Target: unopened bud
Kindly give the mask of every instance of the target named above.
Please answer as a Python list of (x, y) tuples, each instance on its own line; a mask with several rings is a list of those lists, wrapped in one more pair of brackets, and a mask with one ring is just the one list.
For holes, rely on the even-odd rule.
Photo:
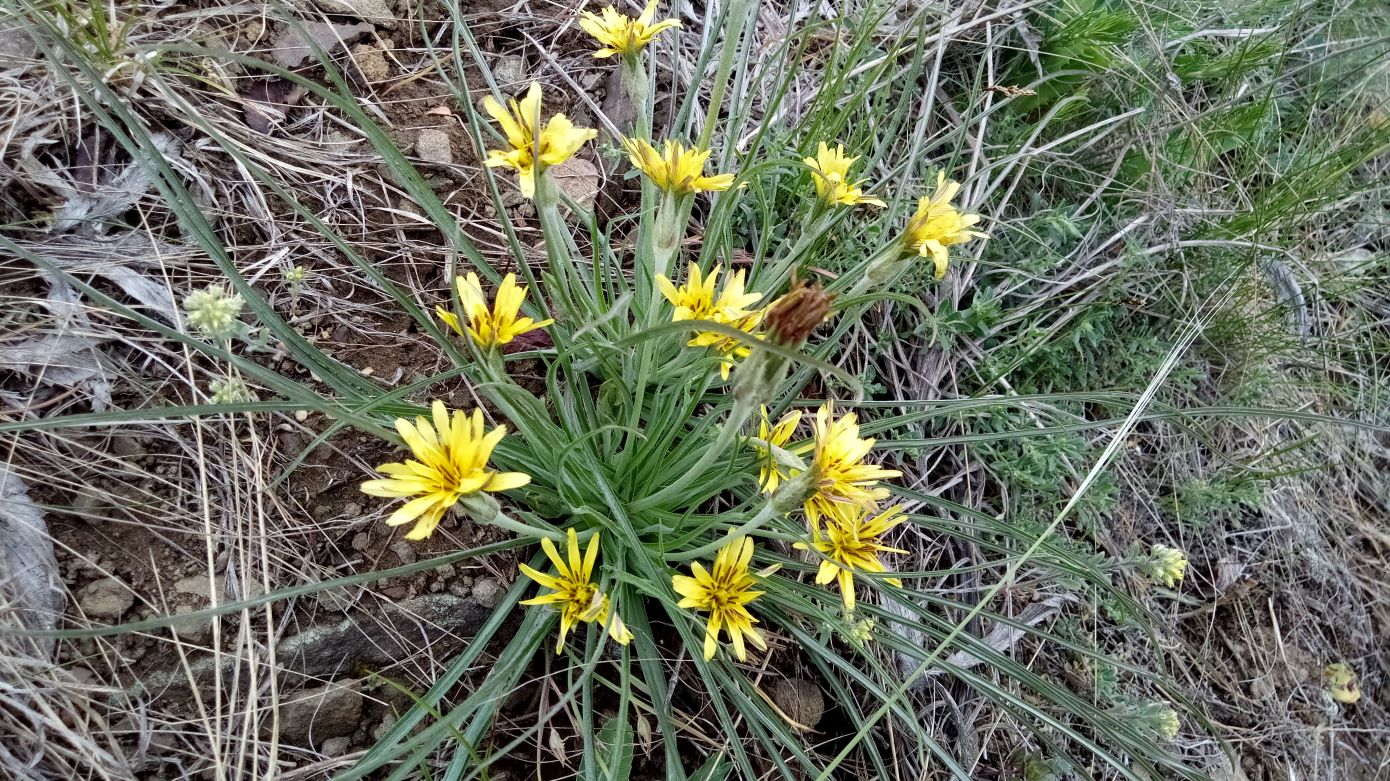
[(204, 289), (193, 292), (185, 298), (184, 306), (188, 323), (201, 332), (213, 338), (230, 338), (238, 335), (246, 328), (239, 319), (243, 301), (241, 297), (230, 293), (220, 286), (212, 285)]
[(794, 277), (790, 290), (771, 305), (766, 316), (765, 327), (773, 342), (786, 347), (799, 347), (814, 330), (828, 318), (834, 298), (833, 294), (826, 293), (818, 280), (808, 286), (798, 278)]
[(500, 504), (489, 494), (480, 491), (462, 497), (459, 501), (458, 506), (468, 518), (478, 523), (488, 524), (493, 522), (499, 515), (501, 511)]
[[(764, 326), (770, 342), (784, 348), (794, 349), (800, 347), (813, 330), (826, 320), (830, 313), (834, 295), (825, 292), (818, 281), (807, 286), (794, 276), (790, 290), (770, 306), (764, 319)], [(754, 346), (750, 357), (740, 366), (734, 389), (735, 398), (748, 405), (767, 403), (788, 372), (791, 363), (785, 356)]]
[(820, 476), (819, 466), (813, 462), (807, 470), (782, 482), (770, 500), (773, 510), (780, 515), (785, 515), (793, 512), (803, 507), (806, 501), (815, 495)]

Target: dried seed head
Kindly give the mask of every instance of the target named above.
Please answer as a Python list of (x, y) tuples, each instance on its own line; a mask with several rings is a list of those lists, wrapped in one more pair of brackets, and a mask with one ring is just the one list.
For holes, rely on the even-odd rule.
[(783, 346), (796, 347), (803, 343), (813, 330), (828, 318), (834, 298), (833, 294), (826, 293), (818, 280), (809, 286), (794, 277), (789, 291), (770, 306), (766, 318), (766, 328), (773, 342)]

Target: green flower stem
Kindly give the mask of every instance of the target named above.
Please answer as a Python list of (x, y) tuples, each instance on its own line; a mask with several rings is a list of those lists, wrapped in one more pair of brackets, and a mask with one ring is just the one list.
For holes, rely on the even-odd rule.
[[(650, 289), (649, 298), (643, 320), (647, 327), (655, 326), (660, 320), (662, 294), (654, 282), (657, 274), (670, 278), (672, 261), (678, 254), (688, 214), (675, 195), (663, 191), (656, 215), (648, 236), (648, 251), (652, 264), (648, 274), (647, 284)], [(634, 402), (628, 424), (633, 429), (639, 428), (640, 416), (647, 384), (652, 371), (653, 351), (666, 348), (667, 339), (645, 341), (639, 348)]]
[(716, 72), (711, 84), (710, 98), (703, 127), (696, 148), (708, 150), (719, 113), (723, 105), (736, 55), (747, 23), (756, 5), (755, 0), (733, 0), (728, 9), (728, 19), (731, 25), (727, 27)]
[[(730, 534), (736, 537), (750, 534), (758, 530), (780, 514), (777, 510), (773, 501), (769, 500), (757, 514), (740, 526), (732, 530)], [(710, 556), (714, 554), (727, 543), (727, 538), (721, 538), (692, 550), (671, 554), (665, 557), (667, 562), (683, 562)]]
[(650, 104), (650, 85), (647, 71), (638, 52), (625, 58), (621, 67), (622, 80), (636, 116), (635, 138), (651, 139), (653, 107)]
[(760, 275), (759, 282), (760, 289), (773, 290), (781, 287), (792, 267), (812, 245), (828, 232), (839, 216), (834, 209), (827, 209), (817, 200), (817, 213), (812, 216), (812, 222), (801, 234), (791, 249), (766, 274)]
[(856, 297), (867, 293), (872, 287), (888, 283), (902, 269), (901, 245), (896, 241), (875, 253), (870, 259), (857, 281), (844, 296), (848, 298)]
[(568, 244), (569, 230), (559, 212), (559, 195), (556, 184), (548, 171), (543, 170), (536, 178), (534, 202), (541, 227), (549, 269), (557, 275), (564, 292), (563, 304), (572, 318), (580, 320), (582, 316), (576, 305), (576, 294), (584, 290), (585, 286), (576, 267), (576, 262)]
[(486, 494), (476, 493), (462, 498), (459, 503), (471, 519), (478, 523), (498, 527), (523, 538), (532, 539), (547, 538), (557, 542), (566, 542), (567, 538), (565, 534), (553, 529), (538, 528), (512, 518), (504, 513), (496, 500)]
[(694, 465), (670, 484), (653, 494), (630, 505), (629, 510), (635, 514), (657, 506), (664, 502), (674, 498), (692, 482), (702, 475), (710, 467), (727, 452), (743, 425), (750, 416), (753, 408), (750, 403), (737, 399), (717, 438), (705, 451)]
[(679, 199), (671, 193), (663, 191), (650, 238), (650, 252), (652, 260), (650, 275), (653, 282), (651, 300), (647, 314), (647, 325), (654, 325), (658, 319), (657, 314), (660, 308), (661, 293), (653, 283), (657, 274), (671, 278), (673, 273), (672, 264), (679, 252), (681, 240), (684, 236), (688, 215)]

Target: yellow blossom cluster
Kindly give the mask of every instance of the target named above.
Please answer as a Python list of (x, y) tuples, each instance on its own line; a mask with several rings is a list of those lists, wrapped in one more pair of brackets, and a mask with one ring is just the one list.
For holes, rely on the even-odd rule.
[[(773, 423), (764, 407), (756, 439), (760, 485), (771, 501), (772, 495), (792, 491), (807, 520), (807, 536), (795, 546), (816, 561), (816, 584), (837, 583), (847, 616), (856, 608), (856, 575), (889, 573), (882, 555), (904, 552), (885, 543), (886, 535), (905, 520), (902, 507), (882, 507), (890, 492), (880, 482), (901, 475), (868, 460), (875, 439), (862, 437), (856, 413), (838, 414), (828, 401), (809, 418), (810, 440), (794, 443), (804, 413), (794, 410)], [(488, 462), (507, 431), (504, 425), (486, 431), (482, 410), (449, 412), (441, 401), (434, 401), (429, 418), (398, 419), (395, 428), (413, 458), (377, 467), (383, 477), (362, 483), (361, 490), (375, 496), (408, 500), (387, 518), (388, 525), (414, 524), (406, 539), (428, 538), (454, 505), (479, 506), (481, 494), (522, 488), (532, 480), (526, 473), (493, 470)], [(652, 285), (671, 306), (671, 321), (713, 323), (717, 328), (696, 327), (686, 346), (711, 349), (724, 380), (760, 339), (799, 342), (827, 317), (833, 297), (818, 286), (794, 291), (763, 307), (764, 294), (747, 289), (747, 272), (716, 263), (707, 273), (692, 261), (681, 284), (657, 272)], [(767, 648), (749, 607), (763, 592), (758, 585), (771, 571), (753, 572), (754, 541), (742, 532), (731, 532), (708, 567), (697, 560), (670, 581), (681, 607), (707, 613), (703, 652), (707, 660), (716, 654), (721, 633), (727, 636), (739, 661), (747, 658), (747, 646)], [(484, 97), (483, 106), (500, 130), (506, 146), (487, 151), (486, 166), (515, 170), (522, 195), (540, 201), (554, 197), (547, 170), (570, 159), (597, 134), (559, 113), (544, 117), (540, 85), (532, 83), (521, 100)], [(580, 529), (537, 535), (554, 574), (520, 563), (519, 571), (546, 590), (523, 604), (550, 605), (559, 615), (558, 653), (576, 625), (596, 622), (613, 640), (626, 645), (633, 637), (595, 577), (602, 545), (598, 531), (583, 531), (589, 541), (581, 552)], [(507, 273), (489, 299), (476, 272), (456, 277), (457, 309), (437, 307), (437, 315), (451, 330), (491, 356), (519, 337), (552, 324), (552, 319), (523, 315), (528, 289)], [(657, 145), (641, 137), (620, 141), (629, 161), (663, 196), (662, 209), (689, 208), (689, 195), (726, 191), (735, 185), (735, 173), (706, 173), (711, 150), (669, 139)], [(931, 259), (938, 279), (946, 272), (949, 247), (985, 235), (972, 229), (981, 218), (951, 205), (961, 186), (940, 173), (934, 194), (921, 198), (900, 239), (883, 253), (896, 263), (913, 256)], [(655, 22), (657, 1), (652, 0), (635, 20), (608, 6), (599, 14), (583, 13), (578, 25), (601, 44), (594, 57), (623, 57), (630, 66), (657, 35), (680, 25), (674, 18)], [(843, 145), (820, 142), (815, 155), (803, 158), (820, 209), (887, 205), (850, 172), (859, 157), (847, 155)], [(217, 308), (190, 301), (194, 320), (199, 327), (229, 319), (230, 305)], [(1169, 583), (1181, 578), (1182, 562), (1171, 556), (1155, 566)], [(855, 623), (866, 633), (872, 622)]]

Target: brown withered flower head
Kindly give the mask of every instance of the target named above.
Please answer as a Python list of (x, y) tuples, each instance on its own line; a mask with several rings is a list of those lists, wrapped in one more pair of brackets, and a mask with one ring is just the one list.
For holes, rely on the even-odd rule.
[(801, 345), (815, 328), (828, 319), (835, 296), (825, 292), (819, 280), (808, 285), (794, 275), (789, 291), (770, 306), (765, 319), (765, 329), (774, 343), (792, 348)]

